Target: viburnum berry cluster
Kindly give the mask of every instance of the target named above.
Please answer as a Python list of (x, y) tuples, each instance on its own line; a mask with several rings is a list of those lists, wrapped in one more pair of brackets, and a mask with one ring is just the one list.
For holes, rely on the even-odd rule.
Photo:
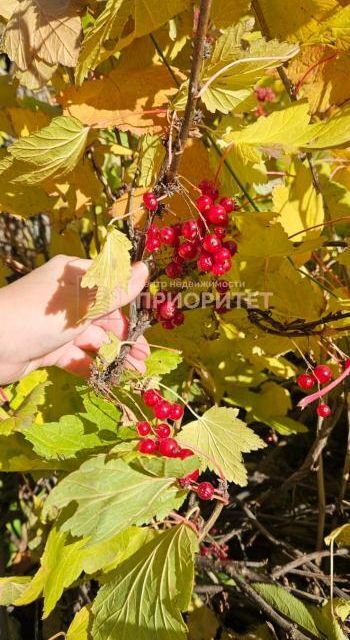
[[(236, 199), (228, 197), (222, 197), (218, 203), (219, 192), (213, 183), (204, 179), (199, 185), (201, 194), (196, 201), (197, 215), (181, 223), (159, 227), (155, 223), (149, 226), (146, 239), (146, 249), (151, 253), (157, 252), (162, 246), (173, 247), (173, 254), (171, 260), (164, 269), (169, 278), (181, 277), (184, 272), (185, 264), (196, 263), (199, 271), (213, 274), (218, 277), (228, 272), (232, 266), (232, 258), (237, 251), (237, 243), (228, 237), (229, 214), (238, 209)], [(146, 192), (143, 197), (145, 207), (150, 211), (155, 211), (157, 198), (153, 192)]]
[[(311, 391), (316, 384), (321, 385), (329, 383), (333, 378), (333, 373), (331, 369), (328, 365), (319, 364), (314, 369), (309, 372), (305, 372), (299, 375), (297, 379), (297, 383), (300, 389), (307, 391)], [(332, 413), (331, 408), (325, 403), (320, 402), (316, 409), (317, 415), (323, 418), (329, 417)]]
[(155, 316), (165, 329), (172, 329), (183, 324), (185, 317), (183, 312), (179, 308), (179, 299), (176, 293), (169, 291), (164, 294), (164, 299), (160, 300), (155, 299), (154, 303), (155, 309)]
[(276, 99), (276, 95), (274, 91), (271, 87), (257, 87), (255, 90), (255, 95), (258, 101), (261, 102), (272, 102)]
[[(155, 419), (151, 421), (138, 421), (135, 427), (140, 438), (137, 448), (139, 452), (146, 455), (157, 454), (162, 457), (185, 459), (195, 455), (191, 449), (181, 447), (174, 437), (174, 423), (182, 419), (184, 413), (184, 409), (182, 405), (178, 403), (169, 403), (157, 389), (149, 389), (143, 392), (142, 398), (145, 406), (151, 408)], [(197, 468), (192, 472), (178, 480), (182, 487), (189, 487), (196, 492), (199, 498), (203, 500), (211, 500), (215, 492), (214, 486), (209, 482), (202, 482), (197, 485), (195, 484), (199, 477), (200, 473)], [(173, 423), (170, 425), (168, 421)]]
[(219, 544), (215, 542), (209, 545), (203, 544), (200, 547), (200, 555), (206, 557), (212, 557), (222, 561), (227, 560), (229, 556), (229, 546), (226, 544)]

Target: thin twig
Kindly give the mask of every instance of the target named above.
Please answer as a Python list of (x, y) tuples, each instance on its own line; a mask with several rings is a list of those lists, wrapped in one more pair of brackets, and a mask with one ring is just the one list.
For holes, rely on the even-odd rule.
[[(275, 579), (277, 579), (288, 573), (296, 568), (305, 564), (310, 561), (316, 560), (322, 558), (328, 557), (332, 554), (328, 549), (323, 551), (317, 551), (306, 554), (296, 558), (288, 563), (282, 567), (274, 569), (270, 575)], [(346, 549), (340, 549), (335, 552), (334, 556), (349, 556), (349, 551)]]
[(217, 501), (214, 509), (211, 515), (203, 527), (201, 533), (199, 537), (199, 542), (203, 541), (214, 525), (218, 519), (225, 505), (226, 504), (220, 501)]

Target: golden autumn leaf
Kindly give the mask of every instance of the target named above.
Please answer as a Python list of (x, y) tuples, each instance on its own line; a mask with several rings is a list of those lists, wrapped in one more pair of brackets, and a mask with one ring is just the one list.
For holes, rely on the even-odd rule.
[(309, 42), (319, 42), (326, 21), (332, 18), (339, 10), (339, 5), (337, 0), (282, 0), (259, 0), (259, 4), (265, 20), (270, 32), (271, 37), (294, 42), (306, 43)]
[(297, 58), (293, 60), (288, 69), (288, 74), (291, 80), (297, 87), (300, 85), (299, 92), (299, 96), (307, 98), (312, 112), (321, 112), (326, 111), (332, 105), (340, 105), (350, 99), (350, 85), (348, 81), (348, 75), (350, 63), (350, 52), (342, 51), (336, 51), (333, 47), (325, 45), (305, 47)]
[(49, 124), (50, 120), (49, 116), (41, 111), (21, 108), (22, 107), (11, 107), (7, 109), (7, 113), (11, 122), (14, 132), (17, 137), (24, 137), (29, 135), (30, 133), (35, 132)]
[(148, 68), (130, 73), (118, 68), (100, 79), (85, 82), (82, 87), (67, 89), (58, 99), (65, 113), (75, 117), (85, 124), (97, 128), (117, 127), (121, 130), (129, 130), (136, 134), (149, 133), (159, 133), (167, 124), (166, 113), (169, 101), (177, 92), (174, 81), (165, 67), (155, 65)]

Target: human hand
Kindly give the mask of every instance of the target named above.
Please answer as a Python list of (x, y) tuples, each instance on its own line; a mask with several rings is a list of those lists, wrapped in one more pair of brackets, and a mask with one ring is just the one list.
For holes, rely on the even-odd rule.
[[(121, 340), (127, 336), (128, 321), (120, 309), (138, 296), (146, 284), (149, 275), (147, 267), (144, 263), (140, 262), (133, 265), (128, 291), (117, 291), (113, 308), (109, 313), (95, 320), (83, 320), (88, 308), (90, 290), (80, 287), (81, 278), (90, 266), (92, 261), (67, 256), (59, 255), (19, 280), (0, 290), (0, 384), (7, 384), (16, 381), (35, 369), (54, 365), (81, 376), (88, 376), (92, 362), (91, 354), (96, 353), (102, 344), (108, 341), (107, 331), (113, 331)], [(127, 366), (131, 367), (143, 372), (145, 368), (144, 361), (149, 352), (146, 340), (141, 336), (132, 348), (127, 359)]]

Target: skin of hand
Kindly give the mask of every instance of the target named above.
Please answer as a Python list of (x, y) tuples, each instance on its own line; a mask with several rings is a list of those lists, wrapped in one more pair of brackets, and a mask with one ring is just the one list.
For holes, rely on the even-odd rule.
[[(18, 380), (39, 367), (57, 366), (70, 372), (82, 376), (88, 376), (93, 358), (102, 344), (109, 341), (107, 332), (111, 331), (121, 339), (126, 339), (128, 328), (128, 320), (120, 309), (136, 298), (145, 286), (149, 276), (148, 267), (141, 261), (133, 265), (127, 291), (116, 290), (114, 307), (105, 315), (93, 320), (84, 318), (93, 299), (93, 291), (80, 286), (81, 279), (91, 265), (91, 260), (59, 255), (22, 278), (7, 286), (0, 289), (0, 384), (4, 385)], [(150, 352), (145, 338), (141, 337), (132, 348), (127, 359), (127, 366), (141, 372), (145, 370), (144, 360)]]

